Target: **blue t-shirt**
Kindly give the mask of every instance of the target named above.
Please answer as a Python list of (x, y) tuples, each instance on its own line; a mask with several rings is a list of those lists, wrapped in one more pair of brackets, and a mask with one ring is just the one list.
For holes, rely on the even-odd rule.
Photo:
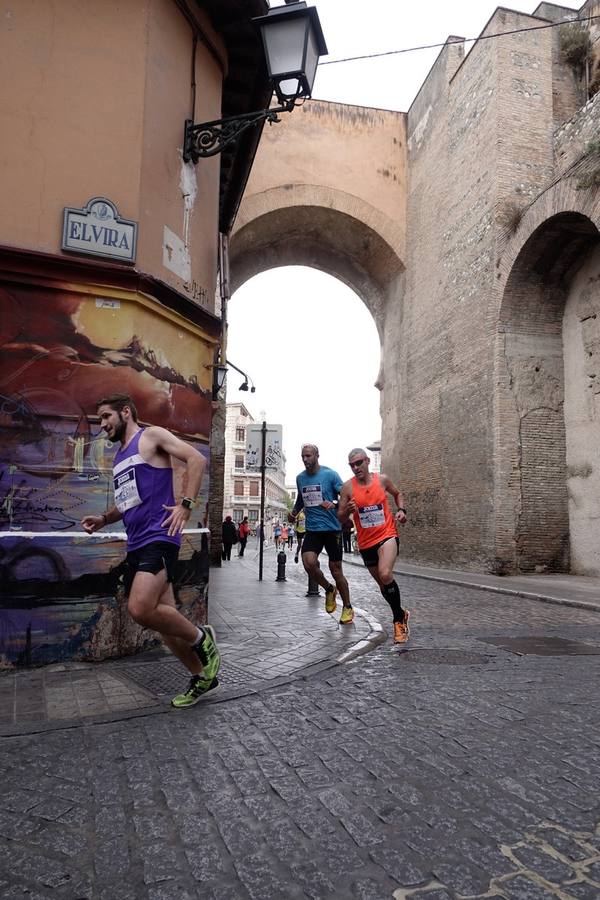
[(317, 472), (311, 476), (305, 471), (299, 474), (296, 480), (298, 495), (301, 499), (305, 511), (307, 531), (338, 531), (342, 529), (335, 509), (325, 509), (320, 505), (324, 499), (332, 502), (337, 500), (343, 483), (338, 473), (325, 466), (320, 466)]

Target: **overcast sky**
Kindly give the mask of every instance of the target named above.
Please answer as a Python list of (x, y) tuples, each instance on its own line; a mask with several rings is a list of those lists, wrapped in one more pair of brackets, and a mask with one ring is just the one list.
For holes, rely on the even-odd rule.
[[(375, 325), (361, 300), (347, 286), (316, 270), (296, 267), (273, 269), (248, 281), (232, 298), (229, 309), (229, 358), (248, 373), (256, 384), (256, 394), (240, 393), (237, 372), (229, 375), (227, 401), (244, 401), (257, 420), (262, 409), (270, 422), (282, 424), (288, 483), (301, 469), (300, 446), (305, 440), (319, 444), (321, 463), (336, 469), (344, 479), (351, 477), (347, 462), (348, 450), (380, 438), (379, 393), (373, 386), (379, 367), (380, 347)], [(310, 0), (309, 5), (317, 7), (329, 52), (325, 61), (446, 41), (447, 36), (477, 37), (498, 5), (487, 0), (431, 0), (426, 3), (410, 3), (405, 0)], [(312, 95), (318, 99), (407, 111), (440, 50), (425, 50), (382, 58), (320, 66)], [(506, 7), (532, 14), (537, 2), (507, 2)], [(560, 4), (578, 10), (582, 4), (567, 2)]]

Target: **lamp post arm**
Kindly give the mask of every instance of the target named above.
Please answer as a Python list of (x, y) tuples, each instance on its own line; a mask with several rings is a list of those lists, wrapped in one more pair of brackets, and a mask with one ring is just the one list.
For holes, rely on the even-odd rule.
[(229, 144), (236, 140), (240, 134), (266, 120), (270, 123), (279, 122), (278, 113), (283, 112), (289, 112), (293, 109), (295, 100), (291, 100), (277, 107), (199, 124), (194, 124), (192, 119), (185, 119), (183, 150), (183, 158), (185, 162), (197, 163), (200, 158), (205, 158), (218, 154)]
[(244, 377), (246, 381), (250, 381), (253, 379), (250, 379), (244, 371), (239, 368), (228, 359), (227, 359), (225, 364), (227, 367), (231, 367), (235, 369), (240, 374)]

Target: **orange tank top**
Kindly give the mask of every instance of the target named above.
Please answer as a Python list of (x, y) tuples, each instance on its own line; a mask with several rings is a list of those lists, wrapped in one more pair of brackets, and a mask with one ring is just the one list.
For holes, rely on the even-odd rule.
[(386, 492), (377, 474), (373, 472), (371, 484), (365, 485), (359, 483), (355, 476), (352, 480), (352, 499), (356, 502), (357, 510), (353, 515), (357, 535), (359, 549), (366, 549), (392, 537), (397, 537), (397, 530), (395, 521), (389, 508)]

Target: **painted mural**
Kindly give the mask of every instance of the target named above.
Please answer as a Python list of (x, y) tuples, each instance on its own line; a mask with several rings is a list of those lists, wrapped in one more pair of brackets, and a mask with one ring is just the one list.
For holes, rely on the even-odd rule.
[[(161, 424), (192, 444), (205, 456), (208, 464), (201, 491), (198, 518), (189, 525), (198, 530), (206, 526), (210, 464), (208, 446), (211, 418), (210, 369), (216, 339), (145, 296), (123, 291), (83, 292), (80, 286), (47, 287), (4, 283), (0, 285), (0, 484), (0, 666), (34, 665), (70, 659), (100, 659), (135, 652), (150, 645), (155, 637), (130, 621), (126, 611), (123, 584), (125, 549), (122, 533), (86, 535), (78, 524), (84, 515), (102, 513), (112, 506), (112, 458), (116, 450), (104, 437), (95, 414), (97, 399), (115, 392), (130, 393), (137, 406), (141, 424)], [(204, 532), (184, 536), (175, 593), (186, 615), (198, 622), (205, 621), (208, 574), (208, 540)], [(175, 468), (175, 495), (186, 495), (183, 466)]]

